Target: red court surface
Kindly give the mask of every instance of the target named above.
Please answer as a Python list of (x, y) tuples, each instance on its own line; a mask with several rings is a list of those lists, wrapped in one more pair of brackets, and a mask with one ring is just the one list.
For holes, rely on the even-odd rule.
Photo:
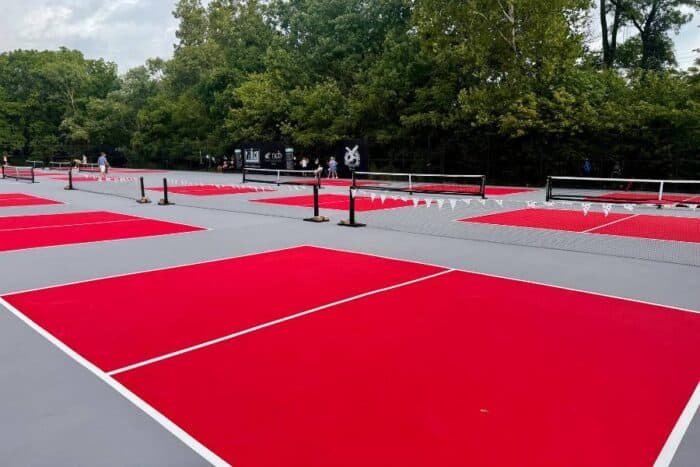
[(585, 216), (582, 211), (544, 209), (525, 209), (476, 217), (460, 219), (460, 222), (490, 224), (517, 227), (525, 227), (575, 232), (651, 239), (700, 243), (700, 218), (610, 213), (607, 217), (601, 212), (590, 212)]
[[(225, 461), (237, 466), (477, 465), (482, 466), (652, 466), (700, 379), (700, 315), (693, 312), (408, 262), (302, 246), (281, 251), (14, 294), (3, 297), (22, 314), (105, 371), (139, 361), (109, 374)], [(321, 277), (335, 287), (320, 287), (310, 278)], [(236, 286), (221, 287), (223, 277)]]
[(606, 201), (617, 202), (623, 201), (631, 203), (656, 204), (675, 204), (684, 202), (691, 203), (700, 203), (700, 195), (685, 194), (672, 195), (674, 194), (664, 194), (661, 200), (658, 199), (658, 193), (644, 193), (622, 192), (614, 192), (588, 198), (587, 201), (602, 202)]
[[(175, 194), (195, 196), (213, 196), (237, 194), (242, 194), (247, 193), (258, 192), (261, 190), (247, 187), (242, 187), (207, 185), (194, 185), (190, 186), (168, 186), (168, 192)], [(165, 190), (161, 187), (152, 187), (147, 190), (163, 192)], [(269, 192), (274, 190), (265, 190)]]
[(95, 212), (0, 217), (0, 251), (8, 251), (41, 247), (133, 238), (200, 231), (205, 229), (197, 227), (108, 212), (99, 211)]
[(21, 206), (44, 205), (49, 205), (64, 204), (60, 202), (53, 200), (20, 193), (2, 193), (0, 196), (0, 207), (14, 207)]
[[(411, 200), (404, 201), (400, 199), (393, 199), (388, 195), (382, 204), (378, 195), (374, 201), (369, 197), (361, 196), (355, 196), (355, 210), (359, 212), (373, 211), (406, 207), (415, 205)], [(303, 207), (313, 207), (314, 204), (312, 195), (303, 195), (290, 197), (250, 200), (250, 201), (259, 203), (283, 205)], [(345, 211), (349, 210), (349, 194), (321, 194), (319, 197), (319, 205), (320, 209), (344, 210)], [(420, 204), (425, 206), (425, 201), (421, 200)]]

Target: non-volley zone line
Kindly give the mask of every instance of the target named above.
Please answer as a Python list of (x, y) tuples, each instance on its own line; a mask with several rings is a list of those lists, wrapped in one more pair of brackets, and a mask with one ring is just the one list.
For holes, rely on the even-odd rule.
[(44, 247), (153, 236), (200, 231), (206, 229), (187, 225), (103, 211), (0, 217), (0, 251), (9, 251)]
[[(61, 335), (61, 344), (92, 363), (223, 460), (234, 465), (460, 465), (519, 465), (526, 459), (530, 465), (651, 465), (662, 450), (671, 431), (682, 434), (684, 423), (678, 422), (696, 385), (700, 321), (696, 313), (644, 303), (394, 259), (313, 247), (297, 248), (8, 295), (6, 301), (51, 335)], [(118, 292), (121, 301), (102, 301), (97, 309), (88, 305), (98, 298)], [(212, 278), (223, 278), (246, 287), (221, 287)], [(323, 277), (328, 287), (320, 287), (308, 278)], [(264, 284), (250, 279), (264, 276)]]

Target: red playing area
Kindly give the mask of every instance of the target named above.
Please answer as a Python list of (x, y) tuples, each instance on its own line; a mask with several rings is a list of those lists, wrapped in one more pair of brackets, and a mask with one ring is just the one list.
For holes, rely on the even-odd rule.
[[(313, 248), (297, 248), (279, 252), (216, 262), (49, 289), (12, 297), (12, 303), (33, 309), (31, 317), (48, 329), (61, 329), (61, 339), (103, 369), (108, 371), (184, 347), (347, 297), (436, 272), (437, 268), (380, 259), (371, 260), (346, 253), (333, 253)], [(80, 304), (90, 302), (86, 297), (101, 295), (104, 288), (119, 288), (119, 300), (101, 301), (98, 315), (94, 310), (83, 310)], [(145, 320), (143, 313), (122, 313), (124, 303), (135, 303), (151, 317)], [(66, 305), (67, 313), (56, 314), (52, 304), (58, 300)], [(321, 286), (312, 278), (324, 277), (324, 284), (343, 284), (343, 287)], [(278, 282), (294, 295), (277, 291)], [(144, 293), (143, 284), (148, 284), (148, 293)], [(360, 274), (364, 280), (355, 280)], [(335, 265), (328, 269), (329, 261)], [(35, 306), (42, 303), (48, 306)]]
[[(235, 186), (197, 185), (193, 185), (191, 186), (168, 186), (168, 192), (176, 194), (195, 196), (214, 196), (258, 192), (261, 190), (252, 188)], [(152, 187), (147, 190), (163, 192), (165, 190), (161, 187)], [(269, 192), (274, 190), (265, 190)]]
[[(33, 321), (103, 368), (215, 335), (221, 340), (113, 374), (121, 383), (229, 463), (243, 466), (468, 465), (597, 466), (652, 465), (698, 382), (700, 319), (695, 313), (517, 281), (310, 247), (289, 250), (12, 295), (4, 297)], [(344, 298), (351, 299), (306, 315), (225, 338), (232, 331)], [(331, 287), (320, 287), (310, 278), (322, 276)], [(232, 276), (231, 287), (221, 287), (220, 278)]]
[(0, 251), (6, 251), (51, 246), (162, 235), (199, 231), (204, 229), (197, 227), (101, 211), (60, 214), (0, 217)]
[[(360, 196), (355, 196), (355, 208), (358, 212), (382, 210), (387, 209), (401, 208), (415, 205), (411, 200), (404, 201), (399, 199), (392, 199), (389, 195), (382, 204), (379, 195), (373, 202), (370, 197)], [(319, 206), (321, 209), (344, 210), (349, 210), (349, 194), (321, 194), (319, 197)], [(297, 196), (280, 198), (259, 199), (250, 201), (259, 203), (283, 205), (303, 207), (313, 207), (314, 204), (312, 195)], [(425, 206), (425, 201), (421, 200), (420, 204)]]
[(611, 201), (615, 202), (624, 201), (631, 203), (670, 204), (676, 204), (682, 202), (686, 202), (691, 203), (695, 202), (700, 203), (700, 195), (682, 194), (675, 195), (671, 194), (664, 194), (661, 200), (658, 199), (658, 193), (643, 193), (621, 192), (614, 192), (588, 198), (587, 201), (602, 202), (607, 201)]
[(461, 219), (460, 222), (502, 225), (506, 226), (534, 228), (619, 236), (700, 243), (700, 218), (644, 215), (610, 213), (607, 217), (601, 212), (590, 212), (585, 216), (582, 211), (577, 211), (546, 209), (525, 209), (476, 217)]
[(20, 193), (2, 193), (0, 196), (0, 207), (14, 207), (19, 206), (42, 205), (49, 205), (64, 204), (60, 202), (53, 200)]

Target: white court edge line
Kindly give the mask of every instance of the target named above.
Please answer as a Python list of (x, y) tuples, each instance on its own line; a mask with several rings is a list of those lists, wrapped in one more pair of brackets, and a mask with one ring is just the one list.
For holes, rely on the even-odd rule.
[(199, 442), (177, 425), (110, 376), (98, 368), (26, 316), (1, 297), (0, 304), (40, 335), (62, 351), (80, 365), (88, 370), (130, 402), (149, 416), (182, 442), (214, 466), (229, 466), (229, 464)]
[[(192, 266), (202, 265), (259, 255), (285, 251), (310, 246), (308, 245), (296, 245), (288, 247), (272, 250), (266, 250), (259, 252), (254, 252), (231, 257), (225, 257), (189, 263), (183, 263), (174, 265), (148, 269), (132, 272), (121, 273), (93, 278), (74, 281), (47, 286), (8, 292), (0, 294), (0, 298), (6, 297), (14, 295), (75, 285), (96, 281), (106, 280), (133, 275), (144, 274), (174, 269), (180, 269)], [(9, 253), (23, 250), (13, 250), (6, 253)], [(114, 241), (120, 241), (118, 240), (107, 240), (103, 242)], [(194, 232), (186, 232), (182, 234), (188, 234)], [(101, 242), (88, 242), (91, 243), (103, 243)], [(179, 234), (170, 234), (173, 235), (181, 235)], [(445, 269), (443, 266), (439, 268)]]
[(678, 419), (672, 431), (657, 458), (653, 467), (668, 467), (671, 463), (675, 455), (677, 450), (687, 431), (695, 414), (700, 406), (700, 383), (698, 383), (687, 404)]
[(580, 233), (590, 233), (602, 228), (632, 219), (641, 216), (641, 214), (636, 214), (634, 215), (627, 215), (627, 216), (620, 219), (603, 224), (586, 230), (581, 231)]
[(107, 221), (91, 222), (72, 224), (48, 225), (42, 226), (0, 229), (0, 232), (6, 232), (19, 231), (32, 230), (54, 228), (75, 227), (79, 226), (96, 225), (130, 222), (141, 221), (146, 219), (137, 218), (135, 219), (126, 219)]
[[(301, 244), (280, 249), (266, 250), (236, 256), (219, 258), (195, 262), (129, 272), (86, 279), (46, 286), (7, 292), (0, 294), (0, 297), (56, 288), (121, 277), (195, 266), (265, 254), (280, 252), (303, 247), (307, 247), (374, 257), (387, 260), (418, 264), (446, 270), (447, 267), (417, 260), (411, 260), (343, 249), (332, 247), (307, 244)], [(666, 308), (689, 313), (700, 314), (700, 310), (697, 310), (625, 297), (617, 296), (600, 292), (590, 291), (564, 286), (534, 281), (526, 279), (508, 277), (491, 273), (478, 272), (459, 268), (449, 268), (451, 270), (489, 277), (548, 287), (620, 300), (647, 305)], [(166, 234), (169, 235), (184, 235), (198, 232), (186, 232), (179, 234)], [(103, 242), (131, 240), (133, 239), (120, 239), (118, 240), (107, 240)], [(49, 247), (38, 247), (41, 248), (50, 248), (69, 245), (58, 245)], [(10, 253), (23, 250), (13, 250), (5, 253)], [(151, 237), (141, 237), (134, 240)], [(88, 242), (92, 243), (102, 243), (100, 242)]]
[[(0, 255), (5, 254), (10, 254), (27, 251), (54, 248), (68, 247), (80, 245), (87, 245), (127, 241), (135, 241), (155, 238), (167, 236), (168, 237), (172, 236), (196, 234), (206, 231), (212, 231), (213, 229), (209, 228), (197, 227), (198, 230), (182, 232), (155, 234), (137, 237), (128, 237), (115, 239), (91, 241), (84, 242), (68, 243), (61, 244), (22, 248), (4, 251), (0, 251)], [(62, 286), (63, 285), (71, 285), (74, 283), (66, 283), (52, 286), (26, 290), (26, 292)], [(0, 297), (13, 294), (21, 292), (8, 292), (0, 294)], [(87, 282), (90, 280), (83, 280), (76, 283)], [(184, 224), (179, 224), (188, 227), (195, 227)], [(101, 278), (96, 278), (94, 280), (98, 280)]]
[[(476, 275), (495, 278), (553, 288), (619, 300), (647, 305), (666, 308), (696, 314), (700, 314), (700, 310), (696, 310), (675, 306), (646, 301), (632, 298), (622, 297), (604, 293), (584, 290), (558, 285), (550, 284), (524, 279), (508, 277), (491, 273), (478, 272), (459, 268), (450, 268), (451, 270)], [(306, 244), (299, 246), (303, 246), (347, 253), (351, 253), (383, 259), (413, 263), (438, 268), (445, 268), (448, 266), (442, 266), (426, 262), (415, 260), (400, 259), (372, 253), (360, 252), (331, 247)]]
[(321, 311), (340, 305), (364, 298), (436, 278), (455, 271), (452, 269), (445, 269), (440, 272), (425, 276), (382, 288), (373, 290), (356, 295), (294, 314), (290, 315), (236, 332), (192, 346), (139, 362), (117, 369), (107, 372), (107, 375), (113, 376), (185, 354), (218, 344), (248, 334), (309, 315)]

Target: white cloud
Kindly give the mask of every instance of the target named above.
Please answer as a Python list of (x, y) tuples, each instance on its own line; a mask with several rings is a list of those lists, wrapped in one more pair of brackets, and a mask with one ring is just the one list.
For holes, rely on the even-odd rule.
[(110, 0), (0, 0), (0, 52), (17, 49), (56, 49), (62, 46), (82, 51), (88, 58), (103, 58), (117, 63), (122, 73), (133, 67), (143, 64), (148, 58), (155, 57), (169, 58), (172, 54), (177, 24), (172, 15), (175, 0)]
[[(168, 58), (172, 56), (177, 21), (171, 16), (177, 0), (0, 0), (0, 52), (17, 49), (56, 49), (62, 46), (82, 51), (89, 58), (103, 58), (117, 63), (122, 73), (133, 67), (143, 64), (148, 58), (157, 57)], [(693, 24), (684, 26), (679, 36), (675, 36), (677, 58), (681, 67), (687, 68), (699, 55), (692, 50), (700, 47), (700, 14), (696, 14)], [(597, 13), (593, 12), (591, 19), (593, 36), (590, 46), (595, 47), (600, 41)], [(622, 35), (629, 38), (634, 32), (625, 30)]]

